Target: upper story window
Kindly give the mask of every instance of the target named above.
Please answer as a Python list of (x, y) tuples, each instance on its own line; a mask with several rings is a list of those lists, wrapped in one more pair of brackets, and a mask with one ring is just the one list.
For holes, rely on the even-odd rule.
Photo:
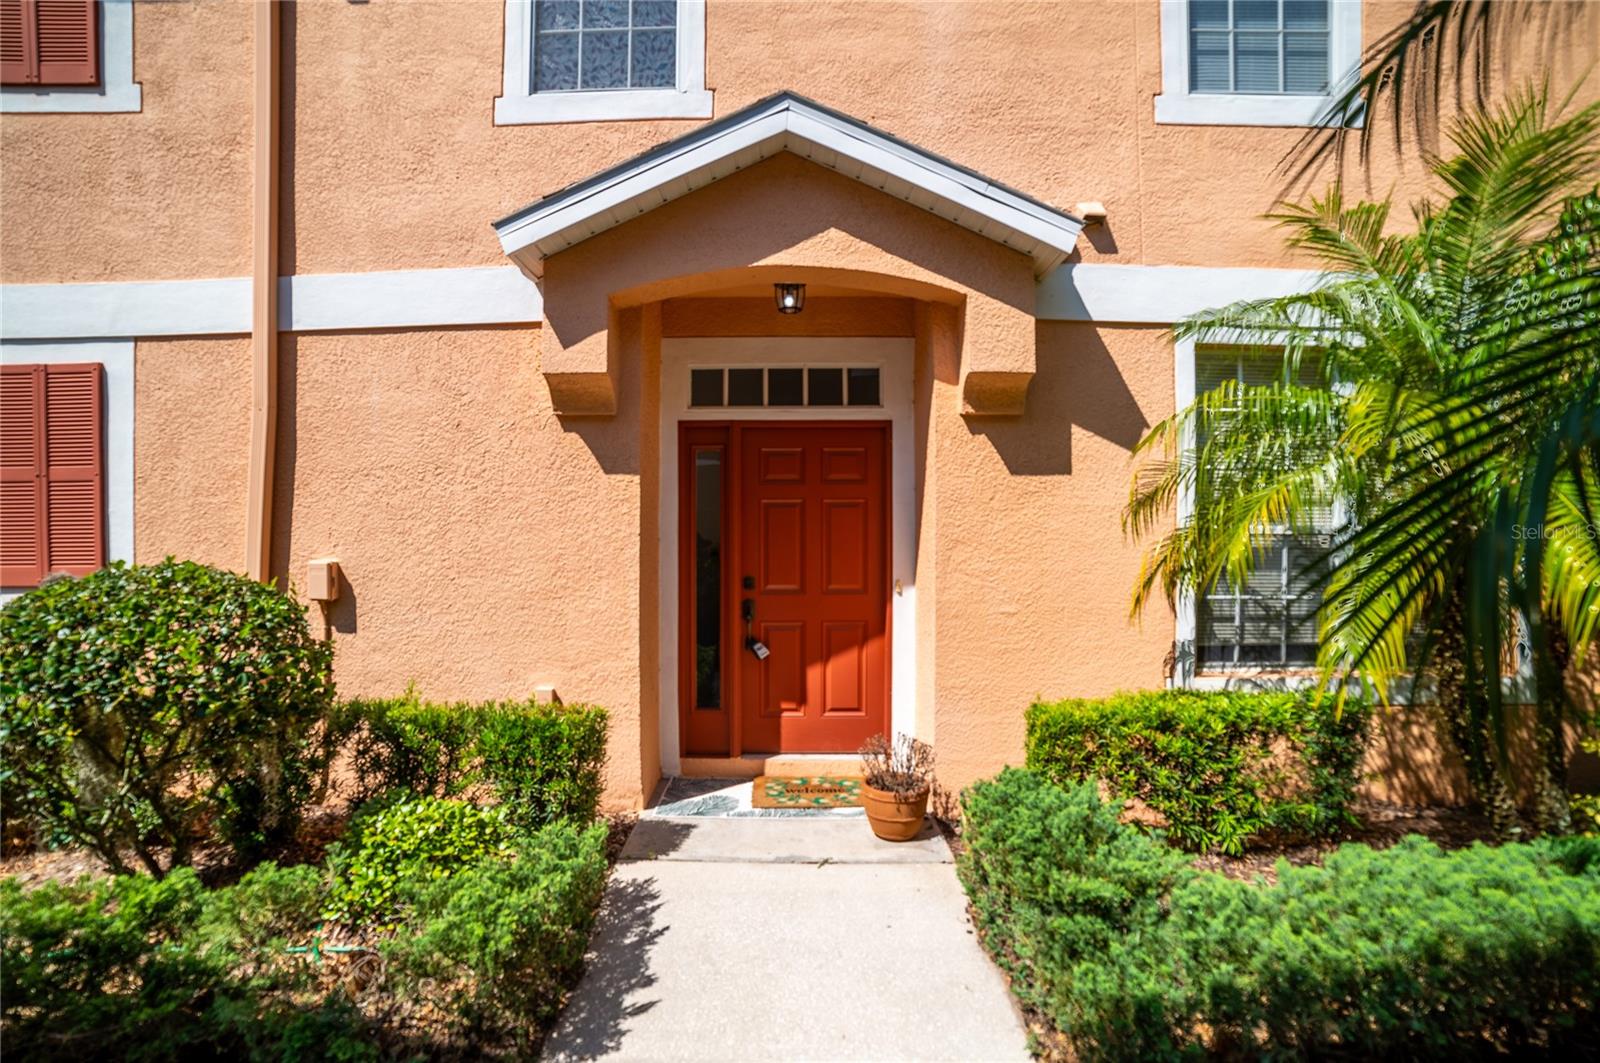
[(0, 113), (124, 112), (141, 110), (141, 89), (132, 79), (132, 0), (0, 0)]
[(705, 87), (705, 10), (703, 0), (507, 0), (503, 95), (496, 100), (496, 124), (549, 123), (652, 118), (710, 118), (713, 96)]
[(1161, 0), (1163, 93), (1155, 99), (1157, 123), (1302, 126), (1332, 124), (1331, 105), (1359, 76), (1361, 0)]

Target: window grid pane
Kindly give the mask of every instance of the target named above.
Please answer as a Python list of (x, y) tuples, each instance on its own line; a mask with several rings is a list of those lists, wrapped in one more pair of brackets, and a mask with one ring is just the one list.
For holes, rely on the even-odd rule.
[(1192, 0), (1188, 3), (1190, 91), (1199, 94), (1320, 95), (1329, 91), (1331, 31), (1329, 17), (1329, 0)]
[(674, 88), (677, 80), (676, 0), (534, 0), (533, 91), (608, 91), (643, 88)]
[[(1316, 613), (1321, 597), (1310, 593), (1319, 562), (1328, 544), (1326, 539), (1284, 533), (1264, 537), (1248, 585), (1237, 588), (1224, 579), (1197, 600), (1195, 650), (1199, 669), (1310, 667), (1315, 664), (1317, 644)], [(1244, 386), (1261, 386), (1282, 378), (1283, 361), (1248, 349), (1202, 348), (1196, 351), (1196, 393), (1210, 392), (1226, 380)], [(1301, 360), (1299, 375), (1302, 386), (1314, 386), (1320, 377), (1317, 365), (1309, 358)], [(1317, 523), (1332, 529), (1331, 512)]]
[(880, 407), (882, 403), (881, 368), (831, 365), (814, 367), (792, 366), (756, 367), (694, 367), (689, 370), (690, 408), (743, 407), (799, 408), (804, 407)]

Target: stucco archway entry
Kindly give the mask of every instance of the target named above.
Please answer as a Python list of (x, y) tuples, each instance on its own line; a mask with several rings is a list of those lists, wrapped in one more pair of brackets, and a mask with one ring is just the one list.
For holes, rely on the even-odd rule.
[[(573, 431), (619, 420), (638, 424), (640, 684), (639, 769), (647, 792), (656, 772), (757, 772), (740, 753), (845, 752), (863, 727), (934, 735), (938, 613), (932, 590), (937, 579), (938, 439), (970, 420), (1021, 415), (1036, 361), (1034, 299), (1038, 277), (1070, 256), (1081, 225), (1079, 219), (808, 100), (783, 93), (550, 196), (496, 223), (504, 248), (542, 288), (545, 319), (536, 356), (555, 411)], [(716, 500), (740, 511), (720, 519), (729, 554), (719, 561), (720, 687), (733, 697), (732, 718), (711, 741), (695, 725), (694, 583), (697, 567), (693, 463), (702, 451), (720, 461)], [(765, 697), (765, 687), (745, 675), (746, 635), (785, 660), (802, 641), (813, 700), (823, 701), (840, 675), (860, 680), (834, 701), (860, 710), (851, 726), (798, 721), (775, 739), (736, 703)], [(789, 401), (709, 410), (690, 395), (693, 373), (741, 368), (873, 378), (882, 390), (874, 403), (817, 406)], [(828, 450), (857, 454), (873, 470), (859, 478), (871, 491), (858, 497), (812, 482), (807, 499), (764, 495), (758, 474), (737, 466), (784, 451), (822, 477)], [(759, 514), (808, 505), (805, 530), (790, 528), (797, 573), (804, 543), (819, 584), (781, 588), (757, 570), (771, 559), (735, 552), (771, 531)], [(780, 592), (811, 598), (808, 635), (762, 619)], [(826, 583), (844, 572), (863, 583), (864, 613), (841, 612)], [(771, 297), (776, 282), (805, 283), (810, 293), (803, 314), (779, 315)], [(836, 551), (855, 541), (860, 556), (828, 573), (828, 515), (839, 520)]]

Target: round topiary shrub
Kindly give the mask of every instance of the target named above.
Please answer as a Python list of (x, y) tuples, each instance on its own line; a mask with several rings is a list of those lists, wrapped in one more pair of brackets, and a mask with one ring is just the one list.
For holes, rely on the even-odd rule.
[(189, 862), (193, 841), (210, 827), (240, 856), (251, 857), (292, 833), (318, 767), (312, 734), (332, 700), (331, 645), (312, 637), (302, 604), (268, 585), (199, 564), (169, 560), (150, 566), (111, 565), (84, 578), (54, 580), (10, 602), (0, 613), (0, 775), (10, 815), (31, 816), (55, 839), (89, 846), (115, 871), (127, 871), (129, 851), (154, 875)]

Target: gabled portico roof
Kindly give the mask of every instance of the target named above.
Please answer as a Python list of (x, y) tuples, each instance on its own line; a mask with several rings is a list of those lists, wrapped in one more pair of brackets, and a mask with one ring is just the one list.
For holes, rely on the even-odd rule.
[(543, 259), (728, 175), (786, 150), (895, 196), (1031, 257), (1037, 276), (1048, 272), (1071, 254), (1083, 220), (803, 97), (784, 91), (550, 195), (494, 223), (502, 248), (533, 276), (542, 276)]

